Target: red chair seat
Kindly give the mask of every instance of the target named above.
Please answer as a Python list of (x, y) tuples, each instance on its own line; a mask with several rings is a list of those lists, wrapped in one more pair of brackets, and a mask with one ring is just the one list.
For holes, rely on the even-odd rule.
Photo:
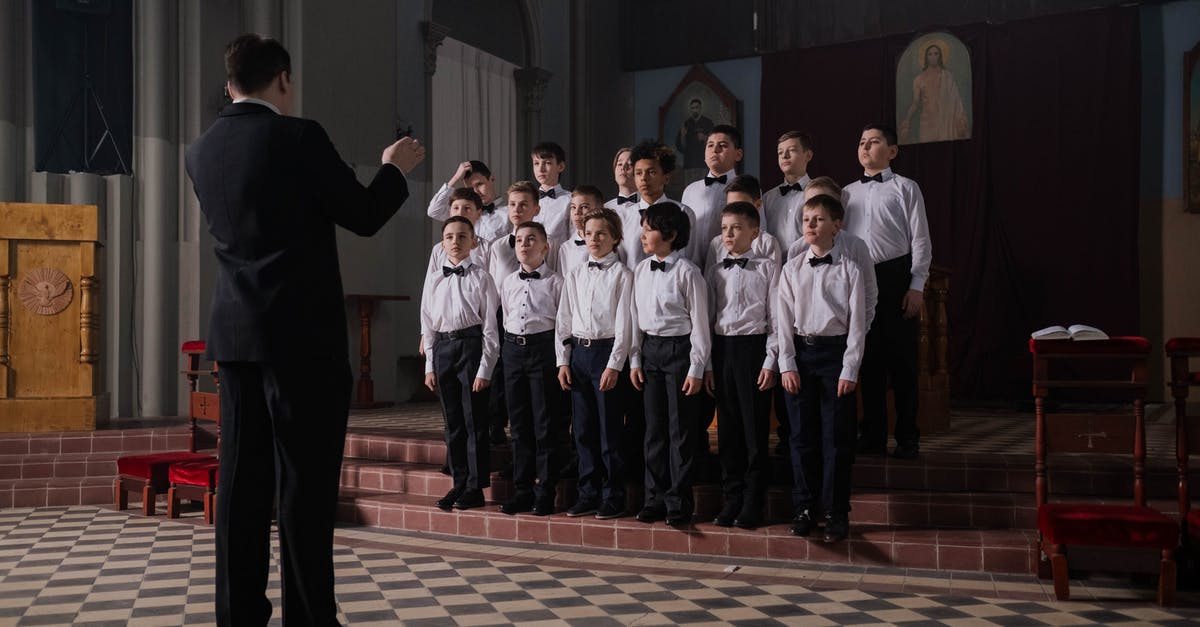
[(1054, 503), (1041, 506), (1038, 511), (1038, 526), (1044, 538), (1052, 544), (1096, 546), (1137, 547), (1164, 549), (1172, 549), (1178, 545), (1178, 526), (1176, 522), (1155, 509), (1128, 505)]
[(201, 486), (212, 489), (216, 487), (219, 462), (215, 459), (201, 461), (181, 462), (170, 466), (168, 476), (171, 484), (183, 484)]
[(159, 491), (165, 490), (169, 485), (168, 470), (174, 463), (191, 462), (215, 459), (210, 455), (183, 451), (173, 452), (120, 457), (117, 461), (118, 474), (147, 480)]
[(206, 342), (203, 340), (192, 340), (183, 342), (181, 349), (181, 352), (186, 353), (204, 353), (206, 350)]
[(1068, 354), (1118, 354), (1141, 355), (1149, 354), (1152, 345), (1146, 338), (1135, 336), (1112, 337), (1107, 340), (1088, 340), (1084, 341), (1068, 340), (1045, 340), (1029, 339), (1029, 351), (1034, 354), (1045, 353), (1061, 355)]
[(1165, 351), (1169, 357), (1177, 353), (1184, 354), (1188, 353), (1200, 355), (1200, 338), (1196, 337), (1179, 337), (1169, 339), (1165, 345)]

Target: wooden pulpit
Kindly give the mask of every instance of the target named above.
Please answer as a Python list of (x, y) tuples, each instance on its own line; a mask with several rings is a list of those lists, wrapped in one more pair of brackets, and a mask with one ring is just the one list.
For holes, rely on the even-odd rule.
[(108, 421), (108, 401), (100, 375), (100, 278), (102, 267), (103, 228), (98, 207), (91, 205), (67, 205), (0, 203), (0, 432), (91, 430)]

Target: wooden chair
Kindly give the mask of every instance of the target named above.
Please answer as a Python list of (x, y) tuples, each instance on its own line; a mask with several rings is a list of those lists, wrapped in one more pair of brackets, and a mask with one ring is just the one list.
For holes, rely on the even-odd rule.
[[(167, 476), (169, 481), (167, 512), (168, 518), (177, 518), (179, 514), (180, 500), (185, 499), (202, 503), (205, 523), (212, 524), (215, 518), (215, 496), (219, 463), (216, 457), (203, 460), (179, 462), (170, 465)], [(220, 451), (220, 406), (218, 393), (192, 391), (190, 395), (190, 417), (214, 421), (217, 429), (217, 450)], [(212, 374), (219, 387), (218, 367), (214, 362)]]
[[(1034, 362), (1033, 390), (1036, 412), (1036, 498), (1042, 551), (1049, 559), (1057, 600), (1069, 600), (1068, 558), (1067, 546), (1111, 547), (1152, 549), (1160, 552), (1158, 599), (1160, 606), (1173, 604), (1176, 582), (1174, 551), (1178, 544), (1179, 525), (1162, 513), (1146, 506), (1144, 490), (1145, 440), (1144, 401), (1147, 388), (1146, 370), (1150, 344), (1146, 339), (1138, 337), (1118, 337), (1101, 341), (1029, 340)], [(1047, 474), (1048, 453), (1128, 454), (1132, 450), (1134, 477), (1133, 505), (1087, 503), (1049, 503)], [(1079, 389), (1105, 393), (1117, 393), (1132, 400), (1133, 417), (1107, 414), (1096, 415), (1057, 413), (1052, 418), (1047, 416), (1044, 402), (1052, 389)], [(1051, 364), (1097, 366), (1120, 371), (1112, 376), (1090, 375), (1095, 378), (1085, 379), (1074, 376), (1055, 376)]]
[[(154, 454), (121, 456), (117, 461), (118, 475), (114, 483), (114, 500), (116, 510), (128, 509), (128, 492), (141, 492), (143, 515), (155, 515), (157, 495), (169, 490), (169, 468), (173, 463), (212, 460), (213, 456), (196, 452), (197, 415), (190, 411), (189, 422), (189, 446), (187, 451), (176, 451)], [(210, 371), (199, 370), (199, 362), (205, 350), (204, 341), (188, 341), (181, 346), (187, 362), (187, 367), (181, 371), (187, 378), (192, 395), (197, 394), (199, 376)]]
[(1200, 338), (1169, 338), (1164, 349), (1170, 362), (1170, 377), (1169, 384), (1174, 401), (1176, 422), (1176, 445), (1178, 484), (1178, 502), (1181, 530), (1181, 542), (1186, 549), (1193, 549), (1191, 538), (1200, 538), (1200, 510), (1191, 510), (1189, 484), (1189, 456), (1194, 451), (1200, 451), (1200, 428), (1189, 428), (1186, 406), (1190, 387), (1200, 386), (1200, 371), (1191, 371), (1189, 362), (1190, 358), (1200, 357)]

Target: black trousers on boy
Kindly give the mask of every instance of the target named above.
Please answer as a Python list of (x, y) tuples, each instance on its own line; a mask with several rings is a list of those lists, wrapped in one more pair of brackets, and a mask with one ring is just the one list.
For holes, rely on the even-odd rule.
[(505, 332), (501, 350), (505, 365), (505, 394), (507, 401), (513, 456), (513, 479), (517, 498), (528, 498), (553, 503), (561, 463), (557, 450), (564, 419), (561, 407), (562, 391), (558, 381), (554, 345), (554, 330), (525, 336), (518, 336)]
[(845, 337), (841, 335), (840, 340), (833, 338), (819, 338), (816, 344), (806, 344), (802, 338), (796, 337), (797, 369), (801, 379), (799, 394), (786, 394), (791, 425), (791, 460), (793, 472), (793, 504), (796, 514), (818, 506), (825, 515), (841, 515), (850, 511), (851, 470), (855, 455), (856, 404), (854, 395), (836, 396), (845, 348)]
[(772, 395), (770, 391), (759, 391), (757, 382), (766, 354), (767, 334), (743, 336), (713, 336), (713, 364), (717, 387), (718, 437), (719, 454), (722, 470), (724, 499), (727, 506), (761, 512), (767, 487), (767, 470), (768, 440)]
[(911, 254), (874, 264), (879, 291), (875, 317), (867, 336), (860, 375), (863, 397), (863, 415), (860, 438), (862, 447), (877, 450), (886, 448), (888, 432), (887, 411), (887, 392), (889, 380), (893, 391), (896, 411), (895, 438), (898, 446), (918, 446), (919, 432), (916, 422), (918, 407), (917, 339), (919, 321), (917, 317), (905, 319), (900, 308), (911, 281)]
[(623, 383), (618, 372), (617, 387), (607, 391), (600, 391), (600, 381), (612, 352), (613, 338), (601, 340), (574, 340), (570, 363), (572, 381), (573, 429), (578, 459), (578, 498), (580, 502), (597, 503), (612, 503), (621, 509), (625, 508), (625, 472), (623, 450), (625, 442), (624, 408), (625, 388), (629, 386), (627, 377)]
[[(446, 458), (456, 488), (482, 489), (490, 486), (490, 448), (488, 442), (488, 428), (489, 422), (488, 405), (489, 391), (471, 392), (482, 357), (482, 329), (479, 325), (451, 333), (439, 333), (434, 349), (434, 373), (445, 420)], [(493, 373), (490, 387), (501, 385)]]
[(696, 450), (697, 396), (686, 396), (682, 390), (689, 371), (691, 346), (689, 336), (666, 337), (645, 335), (642, 346), (642, 368), (645, 381), (644, 387), (645, 420), (646, 428), (644, 444), (645, 464), (645, 507), (664, 510), (690, 516), (694, 510), (692, 479), (694, 455)]
[(221, 400), (220, 487), (216, 495), (216, 620), (221, 625), (266, 624), (273, 610), (267, 595), (272, 509), (277, 494), (279, 500), (278, 519), (284, 619), (297, 624), (337, 625), (334, 594), (333, 535), (338, 489), (352, 383), (350, 368), (344, 360), (308, 360), (303, 363), (221, 362)]

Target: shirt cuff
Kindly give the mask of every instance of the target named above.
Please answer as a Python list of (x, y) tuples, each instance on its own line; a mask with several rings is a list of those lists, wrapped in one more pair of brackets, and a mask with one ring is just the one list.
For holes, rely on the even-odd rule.
[(688, 377), (702, 379), (705, 371), (705, 364), (691, 364), (688, 373)]
[(790, 358), (779, 358), (779, 372), (798, 371), (796, 361), (794, 357)]
[(914, 276), (911, 280), (909, 289), (918, 291), (923, 292), (925, 287), (926, 279), (925, 277), (916, 277)]
[(764, 360), (762, 367), (762, 369), (766, 370), (777, 371), (776, 358), (768, 356)]
[(843, 366), (839, 379), (848, 381), (857, 382), (858, 374), (858, 366), (844, 365)]
[(641, 368), (641, 361), (640, 356), (631, 356), (629, 359), (631, 368)]
[(490, 381), (492, 377), (492, 368), (485, 368), (483, 364), (481, 364), (477, 372), (476, 378), (482, 379)]

